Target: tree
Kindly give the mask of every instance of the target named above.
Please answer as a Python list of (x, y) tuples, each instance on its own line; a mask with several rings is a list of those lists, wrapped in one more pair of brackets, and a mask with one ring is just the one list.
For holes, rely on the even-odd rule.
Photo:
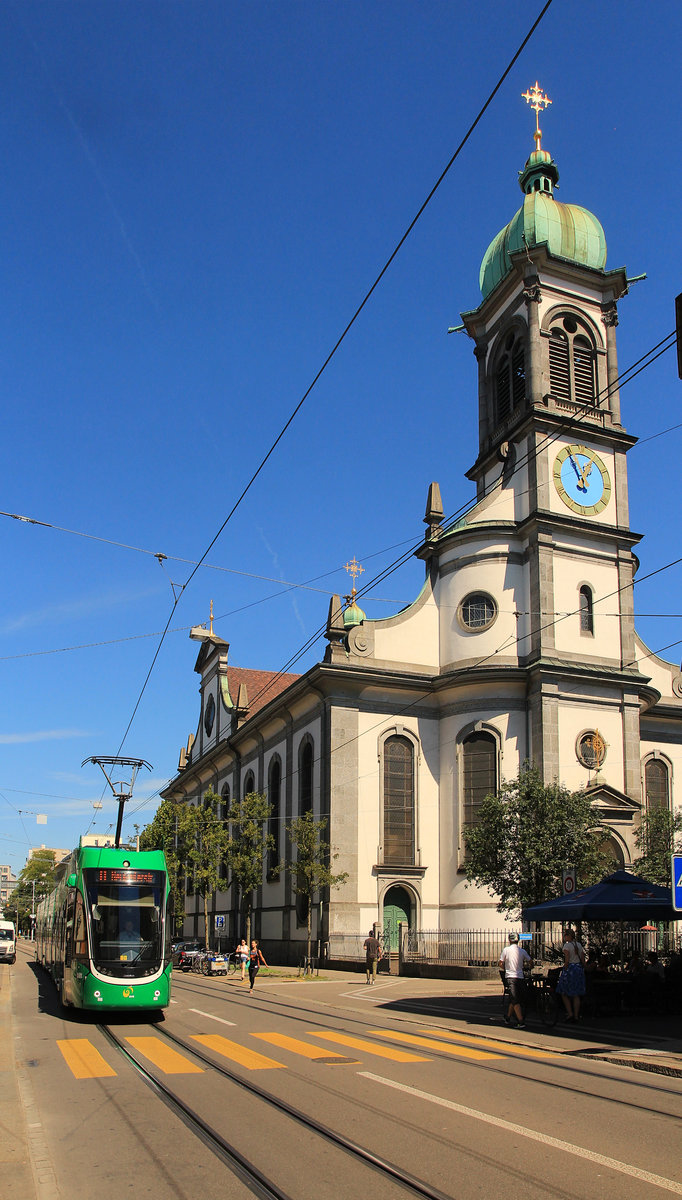
[(163, 800), (159, 806), (151, 823), (142, 830), (139, 843), (141, 850), (160, 850), (164, 852), (168, 869), (171, 898), (171, 908), (173, 915), (173, 934), (181, 933), (185, 914), (184, 905), (184, 880), (193, 834), (191, 811), (188, 805), (177, 803), (171, 800)]
[(231, 884), (238, 889), (246, 928), (246, 938), (249, 945), (251, 940), (251, 918), (253, 891), (262, 883), (264, 861), (267, 854), (275, 849), (275, 838), (266, 832), (268, 819), (273, 811), (264, 794), (253, 792), (247, 794), (241, 801), (234, 799), (231, 803), (227, 816), (230, 833), (226, 850), (226, 858), (231, 870)]
[(55, 884), (56, 863), (54, 850), (42, 849), (35, 851), (19, 874), (16, 885), (12, 892), (6, 905), (8, 920), (16, 913), (16, 926), (27, 932), (31, 926), (31, 915), (35, 912), (34, 901), (36, 905), (51, 892)]
[[(316, 821), (311, 810), (298, 817), (286, 829), (292, 844), (296, 849), (296, 859), (285, 863), (285, 869), (289, 872), (293, 893), (306, 899), (307, 919), (307, 958), (310, 959), (311, 943), (311, 925), (312, 905), (315, 894), (323, 889), (341, 886), (349, 876), (346, 872), (333, 874), (330, 867), (330, 846), (320, 838), (327, 825), (326, 817)], [(331, 861), (335, 860), (339, 855), (332, 855)]]
[(574, 866), (580, 888), (595, 882), (607, 872), (610, 861), (603, 851), (605, 832), (588, 795), (583, 791), (571, 792), (557, 782), (544, 784), (536, 767), (526, 767), (515, 779), (504, 782), (498, 794), (486, 796), (481, 805), (478, 823), (465, 831), (466, 854), (465, 869), (469, 882), (484, 886), (498, 898), (497, 911), (511, 913), (561, 894), (563, 868)]
[(667, 887), (671, 887), (671, 855), (682, 854), (682, 812), (673, 813), (667, 808), (653, 808), (642, 811), (641, 823), (635, 832), (635, 839), (638, 849), (642, 852), (633, 864), (635, 872), (650, 882)]
[(220, 866), (226, 855), (228, 838), (225, 826), (219, 815), (221, 798), (211, 788), (204, 794), (203, 803), (188, 807), (190, 836), (189, 855), (189, 868), (192, 874), (195, 891), (203, 898), (206, 948), (210, 949), (210, 930), (208, 916), (209, 900), (218, 887), (220, 876)]

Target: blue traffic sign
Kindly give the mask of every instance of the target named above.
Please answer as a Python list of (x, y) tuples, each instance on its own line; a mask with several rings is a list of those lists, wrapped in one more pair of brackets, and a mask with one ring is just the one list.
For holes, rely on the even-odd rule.
[(682, 855), (672, 855), (672, 894), (673, 906), (675, 910), (682, 911)]

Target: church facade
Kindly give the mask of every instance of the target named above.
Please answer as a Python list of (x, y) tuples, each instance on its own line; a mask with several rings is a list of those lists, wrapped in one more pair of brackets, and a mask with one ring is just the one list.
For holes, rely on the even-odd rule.
[[(635, 851), (634, 834), (643, 807), (680, 804), (682, 768), (682, 677), (676, 667), (649, 653), (636, 634), (632, 604), (638, 540), (629, 523), (627, 455), (636, 440), (621, 423), (616, 342), (618, 302), (629, 292), (625, 269), (607, 270), (604, 232), (589, 210), (555, 200), (558, 169), (536, 131), (535, 147), (519, 175), (523, 204), (487, 249), (481, 268), (482, 302), (461, 318), (473, 344), (478, 370), (478, 453), (467, 477), (475, 484), (477, 501), (459, 520), (446, 522), (438, 484), (428, 487), (425, 537), (416, 554), (425, 565), (424, 587), (411, 605), (388, 619), (368, 620), (353, 595), (346, 605), (335, 595), (329, 609), (325, 659), (300, 676), (232, 669), (227, 644), (210, 630), (198, 627), (201, 710), (197, 732), (182, 752), (177, 774), (161, 795), (179, 802), (199, 803), (209, 786), (228, 802), (253, 790), (268, 794), (279, 859), (291, 855), (284, 840), (286, 823), (309, 809), (328, 820), (327, 837), (337, 855), (333, 869), (348, 875), (315, 912), (314, 936), (365, 932), (373, 923), (396, 928), (401, 919), (417, 929), (497, 928), (502, 921), (489, 894), (466, 884), (464, 834), (485, 795), (530, 762), (571, 789), (587, 788), (599, 808), (615, 866), (630, 866)], [(271, 879), (265, 871), (254, 909), (256, 933), (267, 947), (292, 958), (305, 940), (305, 917), (286, 876)], [(213, 903), (229, 938), (243, 932), (227, 880)], [(186, 932), (202, 931), (189, 897)]]

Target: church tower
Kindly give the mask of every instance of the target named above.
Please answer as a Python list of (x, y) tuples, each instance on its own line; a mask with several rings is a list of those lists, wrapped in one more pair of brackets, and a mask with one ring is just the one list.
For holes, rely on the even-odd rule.
[[(489, 682), (472, 706), (494, 710), (507, 697), (507, 728), (500, 742), (497, 776), (511, 777), (526, 758), (536, 764), (547, 781), (559, 779), (570, 787), (591, 786), (609, 824), (622, 825), (624, 858), (627, 862), (633, 821), (641, 796), (639, 714), (647, 684), (636, 663), (632, 584), (637, 562), (632, 550), (639, 538), (629, 527), (626, 454), (635, 441), (621, 423), (616, 346), (617, 302), (629, 292), (625, 269), (606, 270), (606, 240), (599, 220), (587, 209), (555, 199), (560, 173), (549, 152), (542, 148), (539, 112), (550, 102), (537, 85), (524, 94), (536, 113), (535, 147), (518, 176), (524, 202), (486, 250), (480, 270), (481, 305), (461, 315), (478, 363), (478, 455), (467, 476), (476, 484), (477, 503), (452, 530), (428, 536), (421, 554), (429, 563), (441, 613), (442, 645), (448, 647), (440, 669), (454, 679), (465, 665), (470, 681), (498, 678), (493, 706)], [(467, 778), (459, 770), (462, 822), (474, 818), (475, 803), (465, 801), (477, 768), (474, 754)], [(524, 703), (525, 727), (512, 714)], [(487, 725), (479, 721), (481, 748)]]

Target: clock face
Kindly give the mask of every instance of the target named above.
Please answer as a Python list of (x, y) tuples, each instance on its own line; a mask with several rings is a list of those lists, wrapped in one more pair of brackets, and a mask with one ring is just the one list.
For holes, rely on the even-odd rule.
[(584, 446), (570, 445), (563, 448), (556, 457), (554, 468), (554, 480), (557, 491), (563, 502), (575, 512), (581, 515), (592, 515), (601, 512), (608, 504), (611, 494), (611, 484), (607, 469), (600, 457), (593, 451)]

